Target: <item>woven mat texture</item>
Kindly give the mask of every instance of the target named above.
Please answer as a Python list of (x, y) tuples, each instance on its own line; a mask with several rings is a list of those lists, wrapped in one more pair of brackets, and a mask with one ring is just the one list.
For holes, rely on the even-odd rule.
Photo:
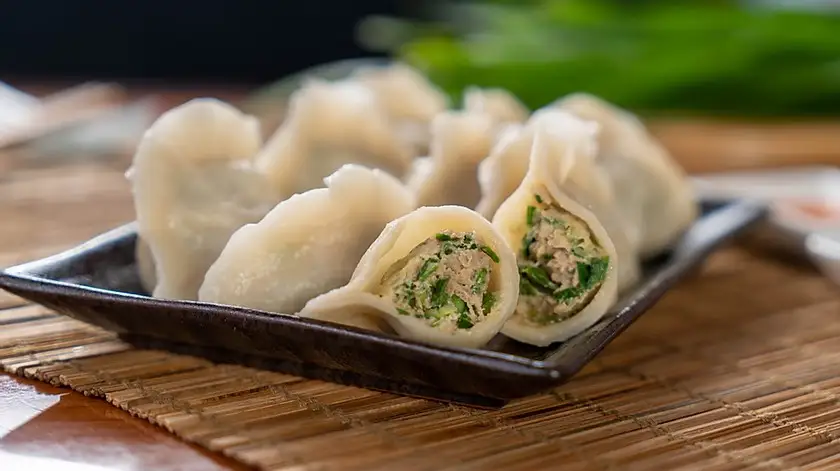
[[(128, 347), (111, 334), (6, 295), (0, 296), (0, 365), (8, 372), (72, 388), (88, 395), (100, 397), (185, 439), (261, 469), (419, 470), (462, 469), (666, 470), (675, 469), (737, 470), (742, 469), (840, 469), (840, 292), (808, 267), (746, 249), (743, 244), (717, 252), (694, 278), (682, 283), (567, 384), (549, 392), (512, 403), (499, 410), (477, 410), (229, 365), (219, 365), (197, 358)], [(125, 159), (60, 167), (31, 165), (25, 157), (7, 153), (0, 155), (0, 264), (5, 266), (54, 253), (132, 219), (129, 189), (123, 177)]]

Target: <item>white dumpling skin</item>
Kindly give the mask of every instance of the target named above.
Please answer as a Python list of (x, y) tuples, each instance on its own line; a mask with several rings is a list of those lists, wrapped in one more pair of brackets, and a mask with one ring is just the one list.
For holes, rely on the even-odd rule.
[(389, 66), (360, 68), (349, 79), (367, 87), (372, 91), (388, 117), (397, 136), (414, 151), (414, 156), (424, 155), (428, 152), (430, 139), (430, 125), (434, 117), (448, 108), (449, 101), (446, 95), (417, 70), (403, 63), (395, 63)]
[(503, 202), (518, 188), (527, 173), (533, 138), (533, 129), (524, 125), (512, 125), (501, 131), (496, 143), (488, 156), (478, 165), (477, 176), (481, 193), (481, 197), (476, 207), (476, 211), (491, 220)]
[[(605, 278), (600, 287), (586, 305), (570, 318), (551, 324), (536, 326), (521, 320), (519, 314), (514, 314), (501, 330), (503, 334), (516, 340), (538, 346), (546, 346), (552, 343), (563, 341), (578, 334), (598, 321), (617, 302), (619, 265), (624, 262), (618, 255), (608, 231), (592, 211), (565, 190), (567, 180), (578, 171), (576, 165), (585, 165), (585, 161), (595, 150), (595, 136), (598, 124), (582, 121), (564, 113), (562, 117), (545, 122), (535, 128), (534, 141), (527, 174), (520, 185), (495, 213), (493, 224), (505, 240), (513, 247), (520, 247), (524, 235), (528, 230), (525, 214), (528, 206), (537, 206), (536, 193), (547, 195), (553, 204), (582, 220), (610, 259)], [(577, 179), (584, 175), (571, 177)]]
[(419, 159), (408, 185), (416, 192), (419, 206), (458, 205), (473, 208), (480, 201), (481, 191), (477, 178), (477, 170), (479, 163), (487, 157), (493, 145), (496, 134), (493, 122), (489, 117), (481, 114), (460, 112), (444, 112), (436, 117), (432, 124), (432, 139), (430, 156), (426, 159)]
[(472, 86), (466, 88), (464, 92), (464, 109), (468, 112), (485, 114), (489, 116), (498, 124), (507, 124), (524, 123), (528, 118), (530, 113), (527, 107), (512, 94), (505, 89), (497, 88), (481, 88)]
[[(488, 221), (470, 209), (458, 206), (440, 206), (436, 207), (422, 207), (405, 216), (390, 223), (363, 256), (347, 285), (315, 298), (304, 307), (301, 316), (345, 324), (355, 323), (360, 316), (384, 319), (400, 336), (431, 344), (451, 347), (480, 348), (492, 339), (512, 313), (517, 301), (519, 277), (514, 253)], [(490, 276), (490, 285), (498, 294), (498, 299), (485, 319), (468, 329), (458, 329), (446, 331), (430, 326), (425, 320), (399, 314), (392, 300), (377, 294), (385, 274), (421, 243), (443, 231), (472, 232), (498, 255), (499, 263)]]
[(413, 210), (415, 206), (414, 198), (410, 191), (395, 178), (380, 170), (373, 170), (348, 163), (326, 179), (326, 188), (319, 188), (295, 195), (279, 204), (257, 223), (246, 225), (234, 233), (219, 257), (208, 271), (199, 293), (199, 301), (234, 305), (283, 314), (296, 314), (310, 299), (347, 283), (364, 252), (376, 238), (388, 222)]
[(618, 207), (627, 220), (627, 226), (633, 229), (628, 234), (635, 242), (643, 258), (649, 258), (667, 250), (697, 217), (698, 209), (695, 196), (685, 171), (674, 161), (665, 148), (654, 139), (637, 117), (598, 98), (587, 94), (580, 93), (565, 97), (551, 106), (568, 111), (584, 119), (593, 120), (600, 123), (598, 164), (606, 170), (618, 195)]
[(312, 189), (323, 187), (323, 179), (345, 164), (356, 164), (384, 170), (398, 178), (406, 177), (411, 167), (413, 155), (410, 148), (397, 137), (386, 114), (375, 95), (369, 88), (359, 83), (348, 81), (334, 82), (312, 79), (293, 94), (287, 118), (270, 139), (256, 158), (256, 166), (271, 179), (275, 187), (283, 191), (286, 197)]
[(155, 297), (172, 299), (195, 300), (206, 270), (216, 258), (233, 232), (244, 224), (258, 220), (280, 200), (279, 195), (266, 179), (251, 167), (251, 159), (259, 149), (261, 142), (259, 124), (255, 118), (243, 114), (231, 106), (214, 99), (195, 99), (164, 113), (145, 133), (137, 149), (129, 175), (133, 189), (139, 236), (148, 246), (152, 255), (156, 281), (153, 293)]
[[(560, 111), (546, 109), (536, 112), (532, 118), (534, 131), (541, 139), (540, 146), (532, 146), (532, 152), (550, 154), (539, 159), (550, 162), (562, 162), (563, 168), (559, 181), (561, 190), (592, 213), (606, 230), (615, 249), (619, 261), (617, 265), (618, 289), (621, 294), (636, 285), (641, 275), (641, 268), (638, 247), (630, 235), (632, 226), (621, 216), (620, 195), (617, 195), (607, 172), (597, 164), (597, 137), (600, 127), (594, 122), (589, 122), (585, 125), (573, 115)], [(587, 125), (593, 125), (591, 137), (584, 134), (588, 131), (576, 130)]]

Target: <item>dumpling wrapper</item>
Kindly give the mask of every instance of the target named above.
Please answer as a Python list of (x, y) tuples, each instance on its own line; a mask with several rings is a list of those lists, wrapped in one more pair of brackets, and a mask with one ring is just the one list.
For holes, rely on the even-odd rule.
[[(482, 347), (494, 337), (513, 311), (516, 304), (519, 278), (514, 253), (488, 221), (470, 209), (457, 206), (421, 207), (419, 209), (390, 223), (365, 253), (347, 285), (311, 300), (301, 312), (301, 316), (345, 324), (356, 322), (359, 317), (382, 318), (401, 336), (437, 345), (473, 348)], [(444, 330), (430, 325), (426, 319), (398, 313), (394, 301), (378, 294), (383, 287), (383, 277), (420, 245), (445, 231), (475, 233), (475, 237), (497, 254), (498, 262), (490, 272), (487, 288), (496, 295), (495, 302), (485, 318), (468, 329)]]
[(444, 112), (436, 117), (432, 124), (432, 140), (430, 157), (418, 159), (408, 185), (417, 195), (419, 206), (458, 205), (473, 208), (481, 199), (481, 191), (477, 178), (477, 170), (479, 163), (487, 157), (493, 145), (496, 134), (494, 124), (490, 117), (482, 114), (459, 112)]
[(396, 134), (414, 150), (414, 156), (426, 155), (429, 149), (430, 135), (429, 127), (434, 117), (448, 108), (449, 100), (446, 95), (417, 70), (403, 63), (396, 63), (390, 66), (360, 68), (348, 79), (363, 84), (373, 92), (393, 125)]
[(671, 157), (665, 148), (654, 139), (637, 117), (596, 97), (582, 93), (568, 96), (551, 105), (575, 114), (584, 119), (593, 120), (600, 123), (598, 164), (606, 170), (618, 195), (617, 205), (626, 221), (628, 236), (639, 249), (641, 256), (647, 258), (657, 255), (667, 249), (690, 225), (698, 216), (698, 208), (693, 190), (685, 172)]
[(505, 89), (497, 88), (481, 88), (473, 86), (466, 88), (464, 94), (464, 110), (471, 113), (479, 113), (488, 115), (498, 124), (505, 124), (524, 123), (528, 119), (530, 112), (527, 107), (512, 94)]
[[(606, 229), (620, 259), (618, 275), (618, 285), (620, 293), (635, 285), (639, 278), (641, 270), (637, 247), (628, 235), (627, 221), (620, 212), (617, 195), (606, 172), (595, 164), (596, 145), (589, 146), (585, 141), (597, 136), (598, 126), (587, 126), (570, 114), (558, 110), (544, 109), (535, 112), (527, 126), (512, 128), (502, 138), (491, 154), (480, 166), (479, 177), (482, 188), (482, 199), (476, 210), (487, 217), (493, 218), (499, 205), (519, 188), (531, 164), (536, 134), (544, 134), (544, 140), (540, 152), (556, 154), (549, 159), (575, 162), (569, 165), (559, 184), (563, 191), (594, 214)], [(563, 134), (563, 127), (569, 127), (573, 134)], [(578, 145), (574, 150), (567, 149), (572, 145)], [(570, 137), (564, 142), (563, 135)], [(559, 133), (549, 133), (553, 129)]]
[(297, 313), (310, 299), (346, 284), (365, 251), (389, 222), (408, 213), (416, 207), (413, 195), (399, 180), (382, 171), (349, 164), (325, 179), (326, 187), (295, 195), (279, 204), (257, 223), (244, 226), (233, 234), (221, 254), (208, 271), (199, 293), (199, 301), (240, 306), (271, 312), (288, 314)]
[[(493, 224), (511, 246), (517, 249), (519, 263), (523, 263), (523, 240), (532, 228), (528, 225), (534, 211), (528, 208), (547, 206), (560, 209), (580, 222), (592, 238), (591, 242), (609, 258), (600, 287), (592, 291), (580, 301), (580, 309), (567, 318), (541, 325), (526, 321), (522, 313), (516, 312), (501, 330), (504, 335), (525, 343), (542, 346), (568, 339), (596, 323), (616, 302), (619, 284), (619, 272), (622, 263), (633, 263), (620, 257), (606, 227), (587, 206), (590, 201), (583, 201), (587, 195), (582, 189), (598, 180), (589, 163), (596, 149), (597, 124), (580, 120), (566, 113), (559, 113), (540, 120), (534, 128), (533, 148), (528, 171), (520, 185), (495, 213)], [(562, 284), (554, 294), (562, 294)], [(571, 226), (571, 219), (567, 219), (565, 224)], [(597, 190), (587, 194), (597, 195)], [(575, 194), (569, 194), (570, 187)], [(603, 182), (594, 185), (604, 186)]]
[(395, 134), (388, 118), (375, 95), (369, 88), (359, 83), (347, 81), (333, 82), (311, 79), (292, 96), (287, 119), (269, 140), (256, 158), (256, 166), (271, 179), (274, 186), (283, 191), (286, 197), (312, 189), (323, 187), (323, 179), (345, 164), (359, 164), (367, 167), (382, 169), (399, 178), (406, 177), (411, 167), (413, 155), (409, 147), (400, 141)]
[(195, 300), (206, 271), (219, 254), (232, 233), (242, 225), (259, 220), (280, 200), (279, 194), (261, 174), (253, 169), (250, 158), (258, 152), (261, 142), (259, 123), (256, 118), (244, 115), (230, 105), (211, 99), (196, 99), (165, 113), (144, 133), (127, 176), (132, 181), (139, 236), (147, 244), (152, 255), (156, 281), (152, 296), (171, 299)]
[(482, 197), (476, 207), (476, 211), (488, 219), (492, 219), (498, 209), (502, 204), (519, 186), (527, 173), (533, 140), (533, 134), (532, 129), (525, 125), (512, 125), (501, 132), (496, 143), (488, 156), (478, 165), (477, 176)]

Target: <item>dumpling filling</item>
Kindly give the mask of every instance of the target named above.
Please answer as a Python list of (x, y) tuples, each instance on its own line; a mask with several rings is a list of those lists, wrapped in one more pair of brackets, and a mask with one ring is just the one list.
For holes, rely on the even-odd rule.
[(468, 329), (480, 322), (490, 313), (497, 300), (497, 294), (492, 291), (491, 279), (495, 265), (499, 263), (499, 257), (491, 248), (481, 243), (473, 233), (467, 233), (444, 231), (418, 245), (404, 258), (393, 266), (383, 278), (380, 294), (393, 300), (398, 313), (426, 320), (431, 326), (445, 330)]
[(609, 257), (582, 220), (550, 203), (547, 198), (535, 195), (535, 205), (528, 206), (524, 215), (528, 229), (523, 238), (518, 260), (520, 276), (520, 294), (515, 315), (530, 324), (540, 326), (559, 322), (572, 317), (584, 307), (595, 294), (605, 279), (609, 263)]

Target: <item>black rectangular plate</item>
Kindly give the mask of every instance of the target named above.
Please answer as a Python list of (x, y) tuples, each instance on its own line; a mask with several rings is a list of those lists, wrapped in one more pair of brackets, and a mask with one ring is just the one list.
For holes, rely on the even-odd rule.
[(570, 340), (544, 348), (532, 347), (498, 336), (483, 350), (444, 348), (391, 336), (309, 319), (267, 313), (249, 309), (195, 302), (162, 300), (147, 297), (140, 286), (134, 256), (136, 228), (133, 223), (116, 229), (67, 252), (0, 272), (0, 288), (74, 318), (115, 332), (134, 345), (203, 356), (219, 362), (237, 363), (309, 377), (404, 394), (494, 408), (511, 399), (527, 396), (559, 385), (572, 376), (680, 280), (692, 273), (716, 247), (764, 217), (766, 208), (756, 203), (738, 201), (703, 205), (702, 215), (667, 255), (645, 264), (642, 282), (623, 297), (601, 321)]

